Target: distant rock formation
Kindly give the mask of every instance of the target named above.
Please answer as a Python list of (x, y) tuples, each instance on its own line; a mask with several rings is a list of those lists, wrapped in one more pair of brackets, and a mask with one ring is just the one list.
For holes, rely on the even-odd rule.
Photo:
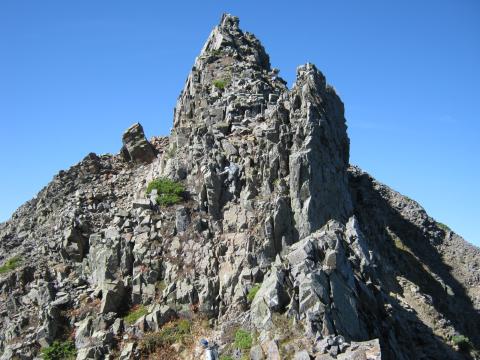
[(269, 57), (256, 37), (239, 29), (239, 19), (226, 13), (208, 38), (191, 71), (176, 105), (171, 136), (147, 141), (140, 123), (134, 125), (124, 133), (120, 155), (88, 155), (83, 161), (60, 173), (33, 199), (21, 206), (0, 228), (0, 359), (34, 359), (42, 348), (79, 359), (201, 359), (208, 351), (220, 353), (224, 359), (480, 359), (480, 251), (428, 216), (418, 203), (386, 187), (358, 168), (349, 164), (349, 145), (342, 101), (313, 64), (300, 65), (291, 90), (270, 63)]

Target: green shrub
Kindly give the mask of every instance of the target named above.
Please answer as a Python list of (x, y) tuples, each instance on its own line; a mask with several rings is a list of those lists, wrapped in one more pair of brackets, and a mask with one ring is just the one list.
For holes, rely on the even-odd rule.
[(130, 325), (134, 324), (140, 318), (148, 313), (147, 309), (142, 305), (140, 305), (130, 310), (127, 315), (126, 314), (123, 318), (126, 323)]
[(240, 349), (243, 350), (247, 350), (251, 348), (253, 342), (251, 334), (247, 331), (242, 329), (240, 329), (236, 331), (235, 336), (235, 346)]
[(469, 338), (463, 335), (456, 335), (452, 337), (452, 343), (457, 346), (458, 346), (459, 350), (463, 351), (468, 350), (469, 346), (470, 346), (470, 342)]
[(16, 268), (21, 264), (22, 260), (20, 256), (14, 256), (6, 261), (4, 265), (0, 266), (0, 274), (6, 273)]
[(72, 360), (76, 358), (76, 349), (73, 341), (66, 341), (64, 342), (54, 341), (52, 345), (48, 347), (43, 348), (41, 351), (42, 356), (44, 360)]
[(217, 88), (221, 90), (222, 90), (227, 86), (229, 82), (228, 79), (218, 79), (213, 81), (213, 85)]
[(178, 203), (182, 201), (183, 199), (182, 197), (175, 194), (164, 194), (160, 196), (158, 196), (156, 200), (159, 205), (164, 206), (170, 206)]
[(261, 284), (255, 284), (248, 292), (247, 296), (247, 300), (250, 304), (252, 302), (261, 286)]
[(157, 196), (156, 200), (158, 205), (164, 206), (168, 206), (179, 203), (184, 199), (185, 191), (184, 186), (180, 183), (171, 180), (166, 178), (160, 178), (150, 182), (147, 187), (146, 193), (149, 194), (155, 189), (157, 190)]

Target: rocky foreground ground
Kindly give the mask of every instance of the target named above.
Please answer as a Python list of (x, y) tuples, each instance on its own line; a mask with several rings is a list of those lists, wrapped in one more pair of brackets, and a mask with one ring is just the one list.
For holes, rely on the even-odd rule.
[(19, 208), (0, 230), (0, 359), (201, 359), (208, 351), (198, 343), (201, 338), (217, 344), (220, 359), (478, 359), (480, 346), (480, 252), (449, 229), (428, 216), (419, 204), (379, 183), (362, 170), (349, 164), (349, 145), (342, 101), (313, 64), (300, 65), (294, 85), (289, 90), (258, 40), (251, 34), (240, 31), (238, 17), (224, 15), (209, 37), (195, 63), (176, 105), (172, 135), (146, 140), (141, 125), (135, 124), (123, 134), (123, 147), (118, 155), (88, 155), (80, 163), (60, 173), (34, 198)]

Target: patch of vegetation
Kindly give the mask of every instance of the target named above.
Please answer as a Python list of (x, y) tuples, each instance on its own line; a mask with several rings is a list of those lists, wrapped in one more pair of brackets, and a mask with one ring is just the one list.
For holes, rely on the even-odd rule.
[(250, 349), (254, 343), (258, 343), (256, 332), (251, 333), (245, 329), (239, 327), (238, 324), (232, 323), (225, 327), (222, 332), (222, 337), (221, 342), (225, 344), (225, 347), (223, 347), (220, 359), (230, 360), (231, 359), (247, 360), (250, 359)]
[(160, 330), (156, 332), (147, 334), (145, 335), (140, 344), (140, 348), (143, 352), (152, 353), (160, 348), (169, 346), (175, 343), (187, 344), (192, 342), (191, 333), (191, 322), (186, 319), (181, 319), (167, 324)]
[(444, 231), (447, 232), (447, 231), (451, 231), (451, 230), (447, 225), (440, 222), (436, 222), (437, 227), (438, 227)]
[(54, 341), (51, 346), (43, 348), (41, 351), (42, 357), (45, 360), (74, 360), (76, 357), (76, 349), (73, 341), (63, 341), (65, 342)]
[(248, 303), (252, 303), (257, 293), (261, 286), (261, 284), (256, 284), (248, 291), (247, 298)]
[(13, 270), (18, 267), (21, 263), (22, 262), (22, 258), (19, 256), (14, 256), (6, 261), (4, 265), (0, 266), (0, 274), (3, 274)]
[(387, 229), (386, 229), (388, 234), (392, 239), (396, 248), (411, 255), (411, 256), (415, 258), (415, 255), (409, 247), (392, 231), (387, 227)]
[(402, 241), (399, 237), (395, 236), (393, 240), (396, 248), (401, 250), (403, 251), (410, 252), (408, 248)]
[(289, 317), (284, 314), (272, 313), (272, 321), (274, 325), (274, 338), (278, 340), (278, 345), (280, 353), (282, 359), (293, 359), (294, 352), (294, 348), (287, 346), (291, 342), (296, 340), (303, 339), (304, 335), (304, 331), (303, 327), (299, 322), (295, 323), (293, 317)]
[(137, 320), (141, 318), (142, 316), (147, 315), (148, 312), (145, 306), (141, 305), (140, 305), (131, 309), (123, 318), (126, 323), (130, 325), (134, 324)]
[(463, 351), (467, 351), (468, 350), (470, 346), (470, 342), (469, 338), (463, 335), (456, 335), (452, 337), (452, 343), (456, 346), (457, 346), (459, 350)]
[(220, 358), (220, 360), (234, 360), (234, 358), (232, 356), (228, 355), (221, 355)]
[(182, 319), (178, 321), (176, 326), (178, 334), (189, 334), (191, 331), (191, 323), (189, 320), (185, 319)]
[(182, 184), (166, 178), (160, 178), (150, 182), (147, 187), (146, 193), (149, 194), (155, 189), (157, 190), (157, 195), (156, 202), (161, 206), (170, 206), (181, 202), (184, 198), (185, 192), (185, 188)]
[(228, 79), (215, 79), (212, 84), (218, 89), (221, 90), (225, 89), (225, 88), (229, 83), (230, 80)]
[(156, 289), (161, 293), (164, 291), (167, 286), (165, 280), (159, 280), (161, 281), (157, 281), (156, 285)]
[(217, 56), (217, 57), (221, 56), (223, 52), (221, 51), (223, 50), (217, 49), (215, 50), (210, 51), (210, 56)]
[(247, 350), (251, 348), (253, 343), (253, 340), (251, 334), (247, 331), (243, 329), (240, 329), (236, 331), (235, 336), (235, 343), (234, 341), (235, 347), (236, 347), (242, 350)]

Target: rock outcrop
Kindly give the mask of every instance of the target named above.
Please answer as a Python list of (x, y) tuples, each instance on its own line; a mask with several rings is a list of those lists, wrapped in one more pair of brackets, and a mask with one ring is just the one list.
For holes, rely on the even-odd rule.
[(121, 152), (126, 161), (130, 161), (148, 163), (152, 162), (155, 157), (155, 150), (145, 137), (144, 130), (140, 123), (136, 123), (126, 130), (122, 137), (123, 145)]
[[(313, 64), (300, 65), (294, 85), (289, 89), (255, 35), (241, 31), (238, 18), (225, 14), (209, 36), (188, 77), (176, 105), (171, 136), (147, 141), (140, 123), (126, 130), (120, 155), (90, 155), (68, 170), (60, 172), (37, 196), (18, 209), (9, 221), (0, 225), (0, 262), (5, 265), (0, 275), (0, 359), (34, 359), (43, 349), (68, 343), (76, 349), (77, 359), (201, 358), (203, 349), (195, 344), (205, 336), (221, 354), (236, 359), (471, 359), (480, 357), (480, 251), (428, 216), (420, 205), (383, 185), (349, 163), (349, 143), (342, 101)], [(159, 186), (148, 186), (155, 179)]]

